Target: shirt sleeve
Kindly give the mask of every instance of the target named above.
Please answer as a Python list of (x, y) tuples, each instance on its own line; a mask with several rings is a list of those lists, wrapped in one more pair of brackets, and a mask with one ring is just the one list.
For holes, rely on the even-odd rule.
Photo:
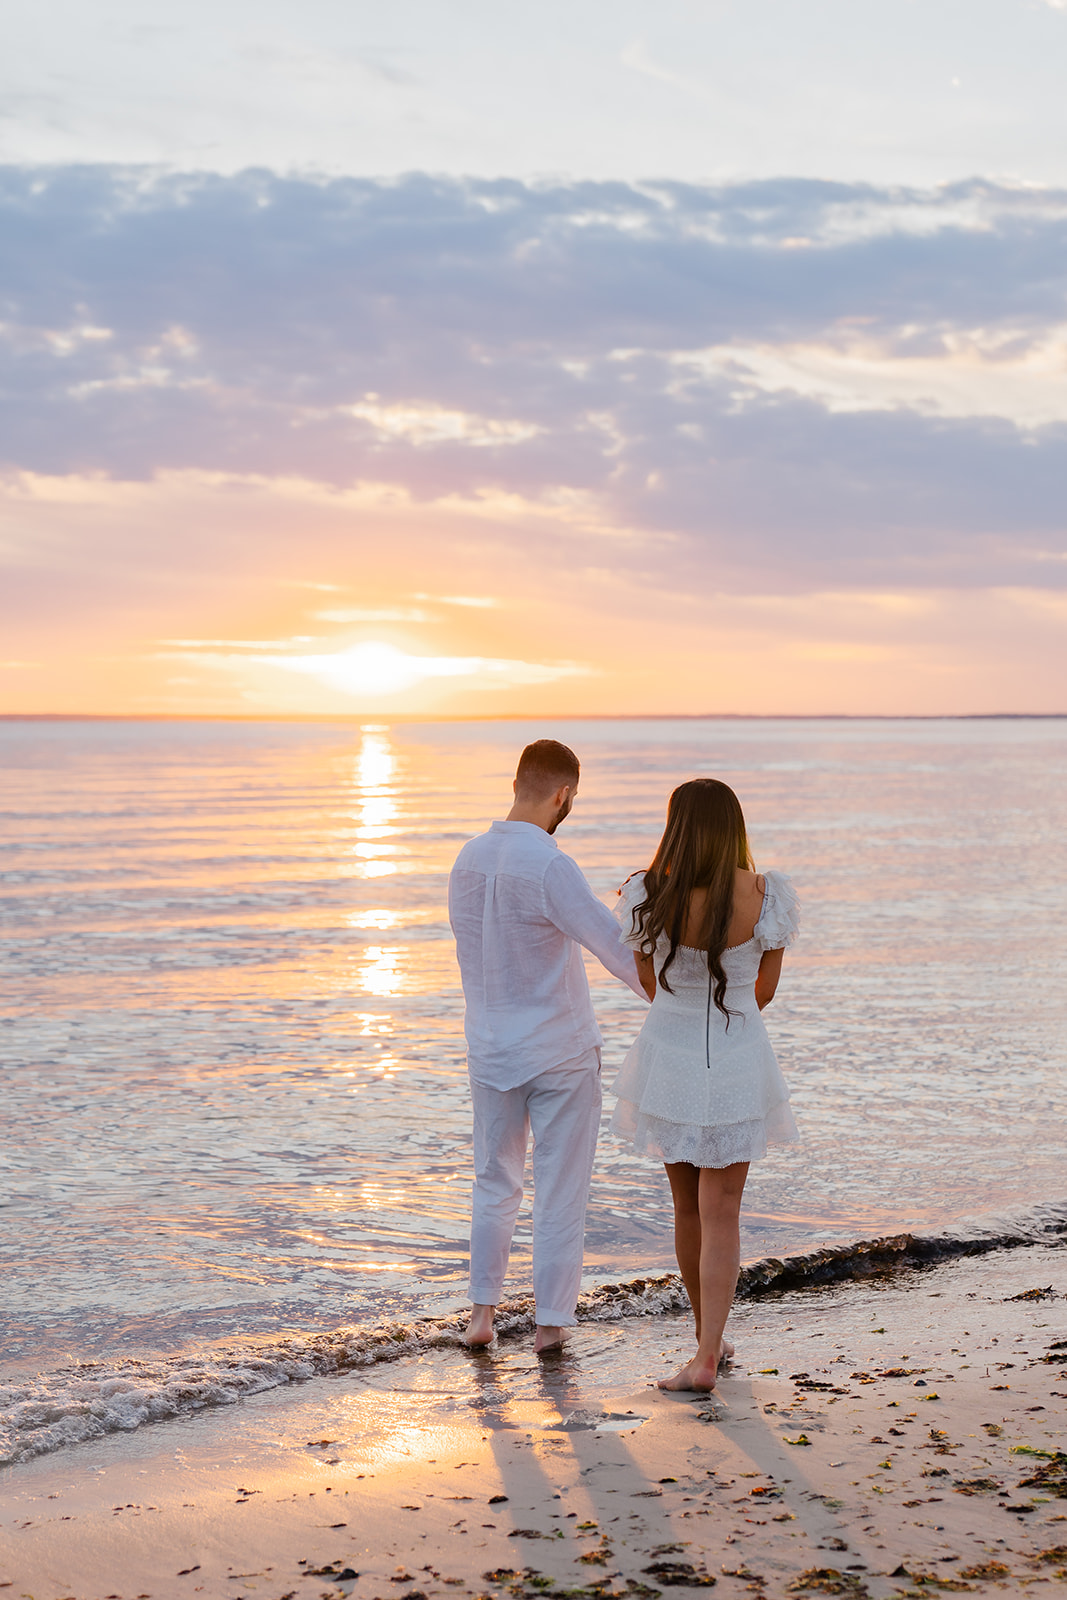
[(615, 918), (596, 896), (575, 862), (562, 853), (550, 863), (544, 878), (546, 913), (555, 926), (595, 955), (605, 968), (626, 984), (644, 1001), (648, 997), (641, 986), (632, 949), (625, 944)]

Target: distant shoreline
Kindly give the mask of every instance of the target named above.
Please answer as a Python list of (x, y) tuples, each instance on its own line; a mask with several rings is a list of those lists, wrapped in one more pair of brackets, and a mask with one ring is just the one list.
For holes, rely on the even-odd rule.
[(504, 713), (492, 715), (437, 715), (379, 712), (344, 712), (313, 714), (245, 713), (0, 713), (0, 722), (238, 723), (293, 724), (380, 723), (411, 725), (516, 722), (706, 722), (716, 721), (817, 722), (905, 722), (1067, 720), (1067, 712), (1019, 712), (929, 713), (742, 713), (721, 712), (660, 714), (650, 713)]

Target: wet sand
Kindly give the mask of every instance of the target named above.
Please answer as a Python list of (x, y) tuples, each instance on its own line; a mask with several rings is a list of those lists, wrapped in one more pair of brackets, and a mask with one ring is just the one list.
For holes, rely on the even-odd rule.
[(663, 1317), (581, 1326), (564, 1356), (537, 1361), (527, 1335), (501, 1341), (483, 1356), (446, 1348), (363, 1372), (304, 1385), (39, 1459), (0, 1478), (0, 1580), (10, 1594), (41, 1600), (208, 1596), (208, 1600), (309, 1600), (313, 1596), (442, 1600), (445, 1595), (635, 1597), (716, 1584), (722, 1595), (1012, 1593), (1067, 1580), (1067, 1253), (1039, 1246), (739, 1304), (733, 1326), (739, 1354), (712, 1397), (663, 1395), (648, 1383), (689, 1352), (686, 1320)]

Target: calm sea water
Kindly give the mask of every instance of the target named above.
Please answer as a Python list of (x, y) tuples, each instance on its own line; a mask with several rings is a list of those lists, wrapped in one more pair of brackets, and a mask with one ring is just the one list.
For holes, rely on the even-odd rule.
[[(739, 791), (759, 864), (789, 870), (803, 895), (804, 926), (768, 1020), (805, 1141), (752, 1168), (742, 1237), (746, 1258), (1031, 1206), (1067, 1197), (1063, 1104), (1067, 931), (1067, 721), (664, 721), (386, 726), (207, 723), (0, 723), (5, 969), (0, 1071), (4, 1344), (10, 1371), (142, 1351), (194, 1351), (226, 1337), (324, 1329), (452, 1308), (464, 1291), (470, 1151), (460, 992), (445, 910), (446, 873), (463, 840), (505, 812), (517, 751), (532, 736), (562, 737), (584, 760), (580, 801), (558, 836), (604, 898), (654, 850), (670, 788), (691, 774), (716, 774)], [(673, 1267), (663, 1170), (629, 1154), (603, 1133), (589, 1217), (587, 1267), (594, 1281)], [(641, 1020), (641, 1007), (623, 986), (591, 967), (609, 1080)], [(515, 1290), (529, 1286), (529, 1218), (524, 1212), (513, 1257)]]

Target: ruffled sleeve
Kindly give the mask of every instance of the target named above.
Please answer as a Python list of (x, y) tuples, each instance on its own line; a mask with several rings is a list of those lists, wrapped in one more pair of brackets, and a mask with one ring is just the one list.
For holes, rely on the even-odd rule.
[(765, 872), (766, 890), (763, 907), (754, 931), (754, 937), (763, 951), (788, 948), (797, 940), (799, 929), (799, 901), (790, 878), (785, 873), (772, 870)]
[(633, 930), (633, 909), (645, 899), (644, 872), (640, 871), (631, 875), (621, 887), (613, 911), (620, 925), (623, 941), (633, 949), (639, 949), (642, 941), (640, 933)]

